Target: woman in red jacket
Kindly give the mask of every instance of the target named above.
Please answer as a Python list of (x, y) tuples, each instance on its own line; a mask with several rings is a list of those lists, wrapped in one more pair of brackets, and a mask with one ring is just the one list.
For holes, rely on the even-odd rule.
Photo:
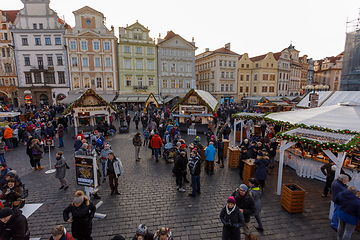
[(155, 149), (155, 154), (156, 162), (158, 162), (158, 159), (159, 151), (162, 145), (162, 141), (158, 134), (155, 134), (152, 138), (150, 143), (151, 147)]

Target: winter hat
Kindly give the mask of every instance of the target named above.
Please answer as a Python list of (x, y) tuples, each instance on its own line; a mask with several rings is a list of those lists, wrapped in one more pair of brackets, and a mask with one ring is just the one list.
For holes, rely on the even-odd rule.
[(1, 163), (0, 166), (4, 167), (5, 168), (7, 166), (6, 163)]
[(215, 138), (215, 136), (213, 135), (211, 135), (211, 138)]
[(120, 235), (118, 235), (114, 236), (111, 240), (125, 240), (125, 238), (124, 237)]
[(248, 189), (247, 185), (243, 184), (242, 184), (238, 187), (242, 189), (246, 192), (248, 191)]
[(177, 142), (177, 146), (180, 147), (181, 147), (181, 142)]
[(233, 196), (230, 196), (227, 201), (227, 203), (231, 203), (235, 204), (236, 202)]
[(262, 156), (260, 157), (264, 156), (263, 152), (259, 152), (258, 155), (258, 156)]
[(186, 147), (186, 145), (185, 144), (181, 144), (181, 149), (185, 149)]
[(137, 229), (136, 232), (136, 234), (141, 234), (139, 235), (145, 236), (145, 235), (147, 232), (147, 228), (145, 224), (140, 224)]
[(8, 207), (4, 207), (1, 211), (0, 209), (0, 218), (4, 218), (9, 216), (13, 214), (13, 210), (12, 209)]
[(84, 198), (82, 194), (81, 196), (75, 197), (73, 201), (74, 204), (81, 204), (84, 200)]
[(336, 171), (336, 165), (332, 165), (331, 168), (332, 171)]
[(195, 139), (198, 141), (202, 140), (201, 139), (201, 137), (197, 136)]
[(244, 143), (248, 143), (248, 139), (244, 139)]

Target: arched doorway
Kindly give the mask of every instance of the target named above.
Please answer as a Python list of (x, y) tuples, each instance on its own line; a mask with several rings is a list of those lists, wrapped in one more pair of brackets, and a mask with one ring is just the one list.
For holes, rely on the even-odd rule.
[(45, 94), (41, 94), (40, 97), (40, 104), (43, 105), (49, 105), (49, 100), (47, 95)]

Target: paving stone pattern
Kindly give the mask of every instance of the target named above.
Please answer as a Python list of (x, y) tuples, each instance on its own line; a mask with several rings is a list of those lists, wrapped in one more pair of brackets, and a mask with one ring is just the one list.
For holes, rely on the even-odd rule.
[[(152, 233), (162, 226), (169, 227), (173, 233), (174, 239), (221, 239), (222, 229), (222, 224), (219, 218), (220, 210), (225, 206), (227, 199), (242, 182), (239, 177), (237, 169), (221, 168), (215, 163), (215, 175), (206, 175), (202, 166), (201, 181), (201, 195), (194, 198), (188, 196), (191, 191), (191, 184), (185, 183), (186, 192), (182, 193), (176, 190), (175, 178), (171, 174), (173, 164), (168, 164), (161, 158), (157, 164), (151, 156), (151, 150), (146, 147), (141, 148), (141, 161), (136, 163), (132, 138), (137, 131), (132, 121), (129, 134), (118, 134), (108, 139), (115, 154), (122, 160), (125, 172), (120, 178), (119, 190), (122, 195), (116, 196), (110, 196), (110, 189), (107, 181), (101, 185), (99, 193), (104, 203), (97, 211), (107, 215), (106, 219), (93, 219), (93, 240), (103, 240), (108, 239), (117, 234), (121, 234), (127, 239), (132, 239), (139, 223), (145, 223)], [(262, 240), (279, 239), (336, 239), (336, 232), (330, 228), (329, 212), (330, 198), (321, 198), (324, 183), (313, 179), (299, 178), (290, 167), (284, 167), (283, 183), (295, 183), (306, 190), (305, 208), (303, 213), (290, 214), (280, 206), (280, 196), (276, 195), (277, 175), (277, 166), (268, 177), (262, 200), (262, 211), (261, 215), (265, 231), (261, 233), (254, 228), (256, 221), (254, 217), (251, 218), (251, 231)], [(38, 171), (31, 170), (25, 146), (21, 146), (5, 154), (8, 165), (17, 171), (29, 191), (28, 203), (44, 203), (28, 220), (32, 237), (38, 237), (42, 239), (49, 239), (51, 229), (58, 224), (62, 224), (71, 232), (71, 226), (63, 221), (62, 211), (72, 201), (75, 191), (85, 187), (76, 185), (73, 157), (74, 149), (73, 131), (69, 130), (64, 137), (65, 147), (61, 148), (70, 167), (65, 176), (71, 186), (67, 191), (59, 190), (60, 184), (53, 174), (46, 175), (44, 171), (49, 169), (49, 158), (47, 153), (41, 161), (44, 170)], [(183, 135), (188, 144), (193, 140), (194, 136)], [(360, 239), (360, 233), (355, 231), (351, 239)], [(203, 145), (206, 140), (205, 135), (201, 135)], [(56, 149), (51, 154), (54, 163)], [(99, 201), (92, 199), (95, 204)], [(232, 135), (229, 142), (232, 143)], [(120, 123), (115, 122), (116, 126)]]

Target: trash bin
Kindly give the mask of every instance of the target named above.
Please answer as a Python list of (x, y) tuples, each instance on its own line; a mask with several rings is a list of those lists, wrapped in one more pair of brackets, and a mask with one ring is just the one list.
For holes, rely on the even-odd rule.
[(303, 189), (299, 186), (295, 184), (283, 184), (282, 186), (281, 199), (281, 206), (285, 208), (289, 213), (296, 213), (303, 212), (304, 207), (305, 195), (305, 190)]

